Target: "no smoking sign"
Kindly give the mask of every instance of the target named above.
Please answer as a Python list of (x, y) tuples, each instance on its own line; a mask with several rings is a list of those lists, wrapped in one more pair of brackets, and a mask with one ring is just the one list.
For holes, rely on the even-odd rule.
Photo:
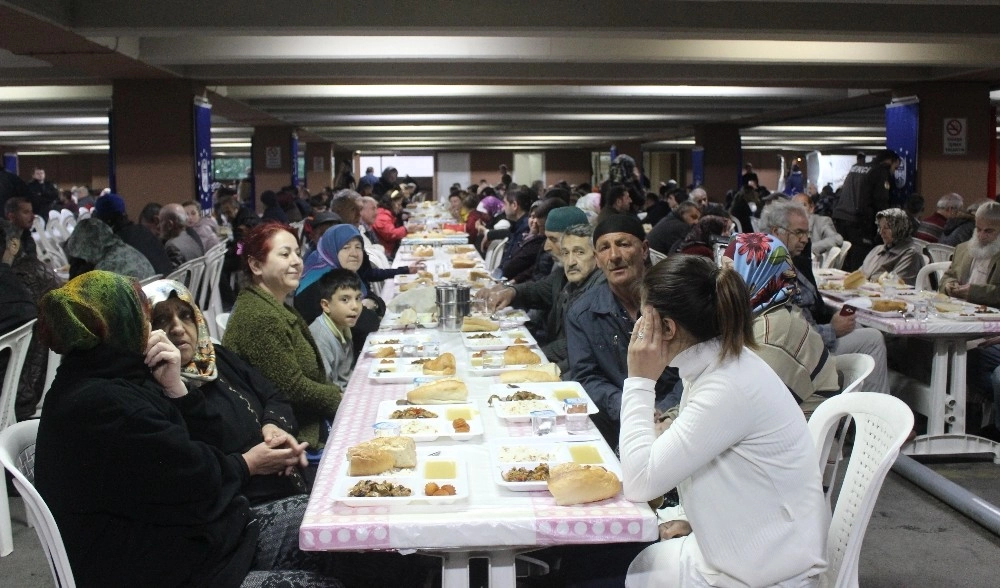
[(943, 149), (943, 154), (964, 155), (967, 153), (967, 118), (944, 118)]

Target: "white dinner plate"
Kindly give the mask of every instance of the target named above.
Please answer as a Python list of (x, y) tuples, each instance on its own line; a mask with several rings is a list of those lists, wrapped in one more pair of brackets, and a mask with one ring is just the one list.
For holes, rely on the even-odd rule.
[[(410, 405), (399, 405), (393, 400), (384, 400), (379, 405), (377, 415), (378, 421), (389, 421), (399, 424), (401, 428), (401, 434), (412, 437), (415, 442), (428, 442), (444, 437), (460, 441), (469, 440), (483, 435), (483, 423), (478, 408), (473, 404)], [(438, 416), (435, 418), (404, 419), (393, 417), (393, 413), (415, 408), (423, 409)], [(471, 431), (464, 433), (455, 432), (453, 421), (458, 418), (464, 418), (469, 425)]]

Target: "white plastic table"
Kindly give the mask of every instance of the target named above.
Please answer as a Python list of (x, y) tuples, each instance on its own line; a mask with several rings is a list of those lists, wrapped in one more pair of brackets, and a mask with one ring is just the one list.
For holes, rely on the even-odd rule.
[[(916, 394), (905, 399), (915, 410), (928, 417), (927, 432), (903, 446), (902, 451), (909, 455), (953, 455), (993, 453), (995, 463), (1000, 464), (1000, 444), (984, 438), (965, 433), (966, 419), (966, 393), (967, 343), (975, 339), (1000, 334), (1000, 321), (988, 320), (959, 321), (936, 317), (923, 321), (910, 318), (890, 318), (874, 315), (864, 309), (857, 309), (856, 323), (896, 336), (917, 337), (930, 340), (933, 348), (929, 394)], [(837, 290), (823, 290), (822, 294), (831, 306), (839, 307), (849, 296)]]

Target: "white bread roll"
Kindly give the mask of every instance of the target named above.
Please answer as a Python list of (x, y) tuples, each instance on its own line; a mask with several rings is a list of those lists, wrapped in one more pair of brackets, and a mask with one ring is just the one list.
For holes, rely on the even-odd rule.
[(468, 400), (468, 388), (462, 380), (454, 378), (447, 378), (419, 386), (407, 392), (407, 400), (414, 404), (434, 404), (463, 403)]
[(527, 346), (518, 344), (507, 347), (503, 354), (504, 358), (505, 364), (510, 365), (534, 365), (541, 364), (541, 358)]
[(465, 332), (475, 332), (498, 331), (500, 327), (499, 323), (482, 317), (468, 316), (463, 318), (462, 331)]
[(622, 489), (621, 482), (615, 474), (599, 466), (582, 465), (573, 463), (564, 463), (550, 467), (550, 475), (547, 483), (548, 489), (555, 499), (558, 505), (572, 505), (600, 501), (616, 496)]
[(392, 454), (388, 451), (362, 445), (353, 447), (348, 450), (349, 469), (348, 476), (367, 476), (380, 474), (394, 467), (394, 459)]
[(393, 467), (400, 468), (409, 468), (416, 467), (416, 459), (415, 442), (412, 437), (406, 436), (397, 436), (395, 437), (379, 437), (369, 440), (364, 444), (370, 447), (387, 452), (393, 457)]
[(456, 360), (453, 354), (445, 352), (433, 360), (426, 362), (422, 365), (422, 370), (425, 375), (455, 375), (456, 371)]
[(503, 383), (557, 382), (561, 381), (560, 376), (561, 372), (557, 364), (553, 363), (549, 363), (534, 367), (523, 369), (503, 371), (500, 375), (500, 381)]
[(845, 277), (843, 281), (843, 288), (848, 290), (857, 288), (866, 283), (866, 276), (859, 270), (852, 272)]

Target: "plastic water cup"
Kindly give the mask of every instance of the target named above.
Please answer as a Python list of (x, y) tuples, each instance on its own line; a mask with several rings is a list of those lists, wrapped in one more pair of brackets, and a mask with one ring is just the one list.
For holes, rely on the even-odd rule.
[(378, 422), (373, 425), (374, 437), (396, 437), (401, 435), (401, 426), (397, 423), (384, 421), (382, 422)]
[(555, 411), (551, 410), (539, 410), (530, 412), (532, 427), (532, 431), (535, 436), (543, 436), (552, 433), (555, 428), (557, 415)]
[(405, 339), (402, 341), (401, 352), (402, 357), (413, 357), (417, 355), (417, 350), (418, 346), (416, 340), (410, 339)]
[(917, 320), (926, 321), (930, 318), (930, 301), (926, 299), (919, 299), (914, 302), (914, 316)]
[(483, 357), (483, 369), (500, 369), (505, 367), (505, 360), (502, 352), (486, 352)]
[(586, 433), (589, 427), (588, 404), (587, 399), (583, 398), (567, 398), (564, 403), (566, 426), (567, 433), (572, 434), (579, 434)]

